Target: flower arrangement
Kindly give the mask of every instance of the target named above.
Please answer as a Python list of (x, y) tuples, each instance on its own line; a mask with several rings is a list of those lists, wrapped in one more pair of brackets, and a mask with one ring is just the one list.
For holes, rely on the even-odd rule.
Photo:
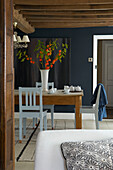
[[(50, 40), (49, 42), (46, 46), (43, 41), (38, 40), (38, 44), (36, 46), (34, 50), (35, 53), (36, 51), (36, 56), (37, 57), (33, 58), (30, 56), (28, 56), (26, 51), (24, 51), (20, 50), (17, 54), (18, 58), (21, 62), (24, 62), (26, 60), (30, 62), (31, 64), (35, 64), (37, 65), (39, 69), (48, 69), (52, 68), (55, 63), (59, 60), (61, 62), (63, 61), (61, 60), (65, 57), (68, 47), (68, 45), (63, 43), (62, 42), (62, 47), (63, 48), (59, 49), (59, 44), (57, 39), (52, 42)], [(56, 53), (55, 57), (53, 57), (53, 53), (56, 49)]]

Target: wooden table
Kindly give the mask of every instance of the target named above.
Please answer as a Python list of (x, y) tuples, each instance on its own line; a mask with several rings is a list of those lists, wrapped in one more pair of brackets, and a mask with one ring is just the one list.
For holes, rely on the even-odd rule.
[[(74, 92), (73, 94), (73, 92), (68, 94), (64, 94), (63, 90), (57, 90), (57, 92), (53, 94), (48, 94), (48, 92), (43, 92), (43, 104), (46, 105), (75, 105), (76, 119), (76, 127), (77, 129), (81, 129), (82, 127), (82, 118), (80, 112), (80, 107), (82, 103), (82, 101), (83, 91), (79, 92)], [(17, 90), (14, 91), (15, 99), (15, 104), (18, 105), (19, 103), (19, 91)], [(39, 99), (37, 95), (37, 104), (39, 101)]]

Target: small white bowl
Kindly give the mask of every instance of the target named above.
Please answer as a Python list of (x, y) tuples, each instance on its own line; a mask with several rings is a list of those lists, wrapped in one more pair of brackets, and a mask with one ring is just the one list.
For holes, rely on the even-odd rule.
[(81, 87), (79, 86), (77, 86), (76, 89), (76, 91), (81, 91)]
[(70, 91), (74, 91), (75, 89), (75, 87), (74, 86), (70, 86)]
[(67, 94), (69, 94), (70, 90), (71, 89), (64, 89), (64, 93)]

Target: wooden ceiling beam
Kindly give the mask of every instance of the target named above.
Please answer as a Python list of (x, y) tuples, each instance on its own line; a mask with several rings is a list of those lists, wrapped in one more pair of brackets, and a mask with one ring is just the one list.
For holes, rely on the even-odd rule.
[(91, 22), (87, 23), (68, 23), (70, 22), (66, 23), (58, 23), (52, 22), (54, 23), (45, 22), (47, 23), (40, 23), (42, 22), (38, 23), (37, 22), (35, 23), (30, 23), (32, 24), (36, 27), (34, 28), (71, 28), (86, 27), (94, 27), (109, 26), (113, 26), (113, 21), (111, 22), (104, 22), (102, 23), (98, 22), (94, 23), (93, 20), (91, 24)]
[[(98, 18), (94, 18), (90, 19), (92, 18), (88, 19), (90, 18), (86, 19), (80, 18), (82, 19), (62, 19), (58, 20), (60, 19), (53, 20), (55, 19), (48, 20), (48, 23), (62, 23), (62, 22), (66, 23), (70, 22), (68, 23), (90, 23), (88, 22), (92, 23), (96, 23), (97, 22), (98, 23), (113, 22), (113, 18), (109, 19), (103, 18), (104, 19)], [(37, 21), (37, 23), (47, 23), (47, 20), (31, 20), (30, 22), (30, 20), (28, 21), (34, 25)]]
[[(86, 19), (83, 18), (79, 19), (74, 19), (70, 18), (72, 19), (59, 19), (61, 20), (57, 19), (48, 19), (49, 24), (50, 23), (59, 23), (63, 22), (67, 23), (66, 22), (73, 23), (77, 22), (76, 23), (80, 22), (78, 23), (82, 22), (80, 23), (84, 23), (87, 22), (85, 23), (90, 22), (97, 22), (95, 21), (100, 22), (106, 22), (113, 21), (113, 18), (110, 19), (106, 18), (94, 18), (90, 19), (92, 18), (88, 19), (90, 18)], [(40, 23), (40, 22), (43, 23), (45, 22), (46, 24), (47, 20), (47, 19), (42, 19), (44, 20), (39, 19), (35, 20), (37, 19), (29, 19), (29, 22), (32, 23), (37, 23), (35, 22)]]
[(59, 16), (64, 17), (71, 17), (69, 16), (74, 17), (83, 17), (98, 16), (98, 17), (101, 16), (99, 17), (104, 16), (109, 17), (113, 15), (113, 11), (109, 13), (107, 12), (108, 13), (104, 12), (105, 13), (99, 12), (84, 13), (80, 12), (82, 13), (70, 12), (22, 12), (20, 13), (24, 15), (23, 16), (27, 18), (28, 16), (28, 18), (31, 17), (33, 18), (34, 16), (34, 18), (37, 17), (37, 18), (40, 17), (40, 18), (45, 17), (45, 18), (48, 17), (61, 17)]
[(113, 9), (113, 3), (109, 4), (85, 4), (81, 5), (83, 4), (69, 5), (48, 5), (44, 6), (40, 5), (42, 6), (38, 5), (15, 5), (15, 9), (22, 10), (31, 10), (29, 11), (34, 10), (40, 10), (38, 11), (43, 10), (41, 11), (45, 10), (48, 11), (52, 11), (67, 10), (72, 10), (76, 11), (81, 10), (108, 10)]
[(70, 14), (70, 15), (65, 13), (65, 14), (58, 15), (54, 15), (54, 14), (50, 16), (51, 15), (38, 15), (40, 16), (36, 15), (23, 15), (26, 19), (27, 17), (27, 22), (30, 18), (30, 20), (35, 19), (36, 20), (40, 19), (44, 20), (43, 19), (45, 20), (50, 19), (48, 20), (54, 19), (55, 20), (56, 19), (60, 19), (58, 20), (63, 19), (80, 19), (84, 18), (82, 19), (98, 18), (103, 19), (104, 18), (109, 19), (113, 18), (113, 13), (110, 15), (101, 15), (103, 14), (99, 15), (74, 15)]
[(44, 10), (45, 11), (40, 10), (34, 11), (24, 10), (19, 12), (19, 13), (29, 15), (39, 15), (39, 13), (42, 15), (46, 13), (48, 13), (51, 17), (52, 13), (58, 15), (56, 14), (61, 14), (59, 13), (63, 14), (67, 13), (67, 15), (70, 14), (77, 16), (76, 15), (80, 16), (83, 15), (88, 15), (86, 16), (91, 15), (112, 15), (113, 13), (113, 9), (111, 10), (102, 10), (104, 11), (100, 10), (91, 10), (83, 11), (85, 10), (80, 11), (70, 10), (65, 11), (61, 10), (57, 11), (54, 11), (50, 10), (52, 11)]
[(35, 31), (34, 27), (29, 24), (26, 20), (26, 19), (23, 18), (21, 14), (19, 14), (19, 12), (17, 10), (13, 9), (13, 21), (18, 23), (17, 26), (20, 30), (28, 34), (29, 33), (33, 33)]
[(85, 4), (83, 5), (15, 5), (15, 9), (20, 10), (55, 10), (53, 11), (58, 10), (67, 10), (72, 9), (70, 10), (75, 9), (78, 7), (81, 8), (84, 8), (84, 5), (86, 5), (86, 7), (89, 6)]
[(91, 4), (102, 4), (102, 3), (106, 4), (113, 3), (113, 1), (111, 0), (31, 0), (33, 1), (29, 0), (13, 0), (14, 5), (15, 4), (30, 5), (65, 5), (63, 4), (68, 5), (73, 5), (77, 3), (80, 4), (86, 4), (84, 3)]

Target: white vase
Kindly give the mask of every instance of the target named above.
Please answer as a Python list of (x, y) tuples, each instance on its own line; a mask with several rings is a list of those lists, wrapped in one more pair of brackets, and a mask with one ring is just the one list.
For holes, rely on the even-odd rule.
[(41, 71), (40, 69), (41, 75), (42, 89), (44, 91), (48, 91), (48, 81), (49, 69), (48, 70), (46, 69), (42, 69)]

